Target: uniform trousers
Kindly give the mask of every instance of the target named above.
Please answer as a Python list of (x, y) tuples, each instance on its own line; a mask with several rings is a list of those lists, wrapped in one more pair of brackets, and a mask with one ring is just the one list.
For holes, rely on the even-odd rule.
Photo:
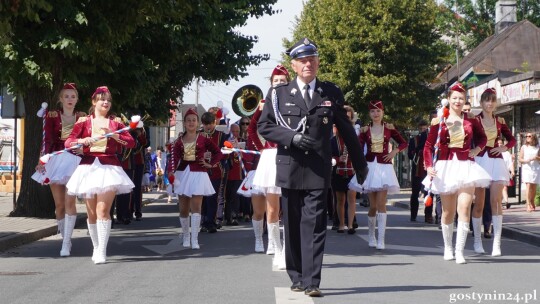
[(283, 213), (285, 232), (285, 240), (286, 244), (285, 249), (287, 272), (292, 282), (297, 283), (301, 282), (303, 287), (315, 286), (319, 287), (321, 278), (321, 273), (323, 258), (326, 235), (327, 215), (327, 189), (303, 190), (297, 190), (282, 188), (282, 197)]
[(144, 163), (139, 165), (135, 165), (133, 178), (133, 182), (135, 186), (132, 193), (130, 209), (131, 214), (134, 214), (136, 218), (142, 217), (142, 211), (141, 207), (142, 203), (142, 182), (144, 171)]

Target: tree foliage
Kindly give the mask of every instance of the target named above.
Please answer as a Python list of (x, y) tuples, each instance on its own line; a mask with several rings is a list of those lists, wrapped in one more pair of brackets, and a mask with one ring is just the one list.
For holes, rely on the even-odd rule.
[(0, 83), (9, 87), (12, 92), (23, 96), (27, 115), (25, 126), (25, 143), (22, 187), (18, 202), (17, 214), (43, 217), (51, 216), (50, 210), (44, 210), (39, 207), (50, 203), (50, 195), (45, 199), (38, 197), (42, 192), (30, 178), (39, 154), (39, 142), (34, 138), (41, 138), (41, 123), (35, 114), (44, 100), (54, 105), (59, 90), (64, 82), (77, 82), (79, 89), (79, 108), (85, 110), (90, 106), (89, 97), (96, 86), (108, 85), (113, 95), (113, 111), (118, 112), (132, 111), (147, 112), (156, 120), (165, 120), (168, 116), (168, 101), (180, 95), (183, 87), (190, 83), (194, 77), (202, 77), (207, 80), (226, 81), (245, 76), (247, 66), (266, 60), (268, 55), (250, 54), (257, 37), (241, 35), (236, 28), (245, 24), (248, 18), (274, 13), (271, 6), (278, 0), (194, 0), (172, 1), (127, 0), (119, 1), (95, 0), (72, 1), (64, 0), (0, 0)]
[(321, 63), (319, 78), (334, 82), (341, 87), (348, 103), (352, 104), (364, 120), (368, 120), (367, 104), (370, 100), (379, 99), (385, 103), (387, 119), (399, 124), (401, 128), (415, 127), (415, 122), (420, 118), (427, 118), (428, 113), (437, 103), (434, 93), (429, 90), (426, 84), (430, 82), (436, 73), (437, 66), (443, 62), (448, 49), (441, 41), (436, 29), (435, 17), (438, 9), (434, 1), (426, 0), (311, 0), (306, 3), (303, 11), (294, 29), (293, 41), (283, 41), (287, 47), (303, 36), (311, 38), (318, 44)]

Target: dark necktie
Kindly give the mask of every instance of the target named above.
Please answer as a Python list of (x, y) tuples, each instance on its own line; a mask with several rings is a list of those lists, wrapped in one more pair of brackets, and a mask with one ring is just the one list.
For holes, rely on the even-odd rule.
[(308, 109), (310, 109), (309, 108), (311, 104), (311, 98), (309, 92), (310, 87), (309, 84), (306, 84), (304, 87), (305, 92), (304, 96), (304, 100)]

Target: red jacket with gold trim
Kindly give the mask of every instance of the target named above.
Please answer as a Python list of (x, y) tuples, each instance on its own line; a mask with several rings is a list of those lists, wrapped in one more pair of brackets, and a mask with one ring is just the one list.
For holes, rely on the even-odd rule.
[(195, 161), (183, 161), (184, 153), (184, 145), (181, 138), (176, 139), (172, 147), (171, 156), (169, 160), (169, 168), (175, 168), (174, 171), (183, 171), (189, 166), (191, 172), (206, 172), (209, 170), (202, 166), (199, 162), (204, 159), (205, 152), (209, 151), (212, 155), (209, 163), (213, 166), (219, 166), (219, 161), (224, 157), (220, 149), (214, 144), (212, 140), (199, 133), (198, 132), (195, 147)]
[[(45, 143), (45, 148), (43, 152), (46, 154), (61, 150), (65, 149), (64, 148), (65, 139), (61, 139), (62, 129), (62, 121), (61, 114), (64, 112), (61, 110), (54, 110), (47, 112), (45, 119), (45, 135), (44, 139)], [(86, 113), (78, 111), (74, 113), (76, 116), (75, 122), (77, 122), (80, 117), (86, 116)]]
[(389, 153), (389, 147), (390, 139), (394, 139), (398, 143), (398, 147), (399, 151), (406, 149), (408, 145), (407, 141), (403, 138), (393, 125), (385, 122), (383, 122), (383, 151), (379, 153), (372, 152), (372, 137), (370, 129), (370, 126), (366, 126), (362, 127), (359, 135), (359, 139), (361, 147), (364, 148), (364, 145), (367, 145), (367, 153), (365, 156), (366, 161), (369, 162), (377, 161), (377, 163), (388, 164), (392, 161), (386, 161), (382, 158)]
[[(506, 148), (510, 149), (515, 146), (516, 140), (505, 121), (503, 117), (494, 116), (496, 122), (497, 132), (497, 136), (495, 140), (495, 144), (493, 148), (486, 145), (486, 147), (477, 155), (480, 157), (487, 153), (488, 153), (488, 157), (493, 158), (503, 158), (502, 154), (495, 155), (490, 153), (491, 149), (497, 147), (497, 140), (504, 137), (507, 141)], [(476, 116), (481, 124), (481, 119), (484, 118), (484, 113), (482, 112)]]

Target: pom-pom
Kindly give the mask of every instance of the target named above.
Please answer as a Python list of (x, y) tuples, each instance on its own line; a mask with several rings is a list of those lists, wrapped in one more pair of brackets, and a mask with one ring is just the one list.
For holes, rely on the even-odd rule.
[(449, 114), (449, 109), (445, 107), (444, 106), (442, 113), (443, 111), (443, 116), (444, 118), (448, 118), (448, 117), (450, 113)]
[(141, 122), (141, 117), (139, 115), (135, 115), (131, 117), (131, 120), (129, 124), (129, 127), (133, 129), (138, 128), (139, 122)]
[(216, 114), (216, 118), (219, 119), (220, 119), (224, 116), (223, 115), (222, 109), (218, 109)]
[(217, 100), (217, 106), (218, 108), (222, 108), (223, 106), (223, 101), (219, 100), (218, 102)]
[(225, 141), (224, 143), (224, 147), (227, 148), (231, 149), (233, 148), (233, 144), (229, 141)]
[(442, 107), (445, 107), (449, 104), (448, 99), (445, 98), (441, 100), (441, 103)]
[(223, 116), (225, 116), (229, 114), (229, 109), (227, 108), (223, 108), (222, 110)]
[(175, 176), (173, 174), (169, 174), (168, 179), (171, 184), (173, 184), (175, 180)]
[(433, 199), (431, 195), (429, 195), (425, 197), (424, 203), (425, 207), (431, 207), (433, 204)]
[(40, 164), (42, 165), (46, 164), (49, 160), (51, 156), (50, 154), (46, 154), (42, 156), (41, 156), (39, 160)]
[(48, 177), (44, 179), (43, 182), (44, 185), (48, 185), (50, 183), (50, 179)]

